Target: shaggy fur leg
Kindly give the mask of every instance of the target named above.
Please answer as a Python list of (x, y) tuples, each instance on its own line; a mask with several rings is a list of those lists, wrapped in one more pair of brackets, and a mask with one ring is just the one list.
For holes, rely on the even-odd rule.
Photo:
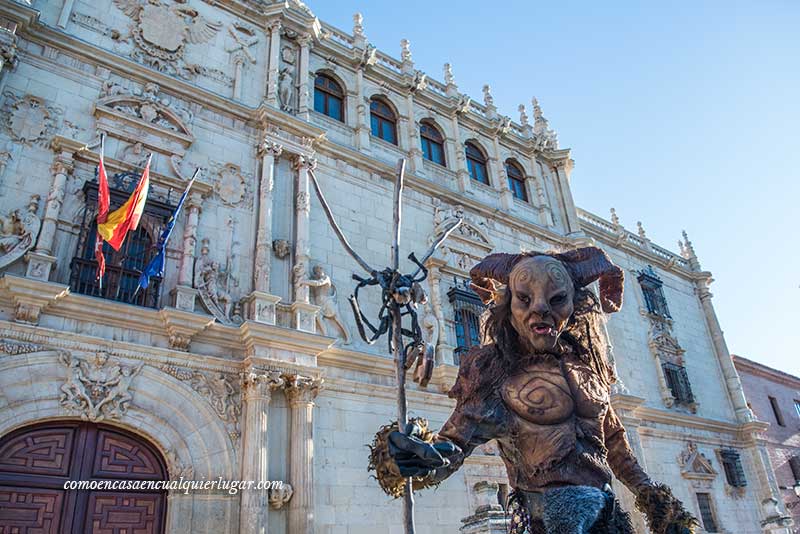
[(583, 486), (573, 486), (550, 490), (545, 493), (545, 501), (543, 520), (548, 534), (587, 534), (598, 519), (607, 502), (607, 494), (598, 488)]

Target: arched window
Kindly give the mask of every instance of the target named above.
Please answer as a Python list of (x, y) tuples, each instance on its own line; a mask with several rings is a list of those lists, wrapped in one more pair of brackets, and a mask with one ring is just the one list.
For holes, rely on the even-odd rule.
[(377, 98), (372, 98), (370, 105), (371, 131), (372, 135), (390, 143), (397, 145), (396, 123), (397, 119), (395, 113), (387, 103), (381, 99)]
[(467, 142), (465, 147), (468, 171), (472, 179), (484, 184), (489, 185), (489, 179), (487, 167), (487, 159), (483, 152), (475, 143)]
[(420, 125), (420, 130), (421, 146), (424, 158), (440, 165), (445, 166), (444, 146), (444, 137), (435, 125), (429, 121), (423, 121)]
[(318, 74), (315, 79), (314, 100), (314, 110), (337, 120), (344, 122), (344, 92), (339, 83), (332, 78), (324, 74)]
[(509, 187), (512, 192), (514, 197), (526, 202), (528, 202), (528, 197), (525, 185), (525, 179), (524, 172), (517, 163), (511, 160), (507, 160), (505, 164), (505, 169), (507, 174)]

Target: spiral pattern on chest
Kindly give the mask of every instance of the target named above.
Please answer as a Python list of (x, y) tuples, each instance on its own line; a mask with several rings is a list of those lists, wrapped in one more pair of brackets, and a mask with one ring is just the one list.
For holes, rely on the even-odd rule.
[(517, 415), (530, 422), (538, 424), (557, 424), (568, 418), (574, 411), (574, 402), (567, 384), (561, 374), (549, 374), (521, 375), (508, 381), (503, 389), (503, 397), (507, 404)]

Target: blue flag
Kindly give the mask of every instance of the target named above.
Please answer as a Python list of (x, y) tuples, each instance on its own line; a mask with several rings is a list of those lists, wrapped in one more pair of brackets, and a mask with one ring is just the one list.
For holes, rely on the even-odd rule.
[(137, 290), (147, 288), (149, 284), (149, 278), (153, 276), (163, 277), (164, 271), (166, 247), (167, 243), (186, 198), (200, 170), (198, 167), (193, 175), (186, 188), (179, 200), (177, 205), (160, 236), (157, 245), (158, 250), (156, 254), (143, 270), (139, 278)]

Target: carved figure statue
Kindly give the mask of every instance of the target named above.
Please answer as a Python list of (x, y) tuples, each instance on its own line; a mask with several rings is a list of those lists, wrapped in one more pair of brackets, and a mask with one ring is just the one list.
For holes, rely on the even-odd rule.
[(302, 280), (301, 284), (311, 287), (315, 295), (315, 302), (320, 308), (320, 312), (317, 316), (317, 325), (319, 330), (323, 335), (327, 335), (324, 320), (330, 320), (339, 330), (343, 339), (343, 344), (347, 345), (351, 343), (349, 331), (343, 321), (339, 312), (338, 304), (336, 298), (336, 289), (330, 278), (325, 272), (321, 265), (315, 265), (312, 270), (313, 278)]
[[(395, 424), (382, 427), (373, 444), (370, 467), (376, 469), (379, 482), (387, 493), (398, 496), (405, 492), (404, 477), (413, 477), (415, 489), (438, 484), (457, 470), (476, 447), (496, 439), (513, 491), (509, 500), (512, 533), (634, 533), (629, 517), (616, 500), (609, 485), (614, 474), (636, 497), (637, 508), (644, 512), (653, 534), (689, 534), (699, 524), (667, 487), (651, 480), (640, 466), (626, 438), (625, 429), (610, 402), (610, 389), (615, 380), (613, 368), (606, 357), (601, 314), (618, 311), (622, 303), (623, 273), (602, 250), (592, 246), (558, 254), (529, 253), (489, 255), (470, 271), (472, 286), (485, 303), (489, 303), (484, 328), (485, 343), (462, 356), (458, 377), (448, 396), (456, 400), (455, 409), (438, 434), (429, 431), (424, 420), (412, 421), (401, 433)], [(599, 296), (586, 287), (598, 279)]]
[(221, 270), (219, 263), (209, 258), (209, 238), (203, 238), (200, 257), (196, 260), (194, 286), (198, 291), (203, 306), (223, 324), (228, 324), (232, 322), (230, 317), (233, 303), (231, 296), (220, 283), (220, 279), (226, 276)]
[(290, 112), (294, 110), (293, 102), (294, 84), (294, 67), (288, 64), (281, 69), (279, 77), (278, 95), (280, 104), (282, 110)]
[(40, 197), (39, 195), (32, 195), (26, 212), (16, 209), (10, 211), (8, 217), (0, 216), (0, 268), (5, 267), (23, 256), (33, 245), (41, 227), (41, 222), (37, 214)]

